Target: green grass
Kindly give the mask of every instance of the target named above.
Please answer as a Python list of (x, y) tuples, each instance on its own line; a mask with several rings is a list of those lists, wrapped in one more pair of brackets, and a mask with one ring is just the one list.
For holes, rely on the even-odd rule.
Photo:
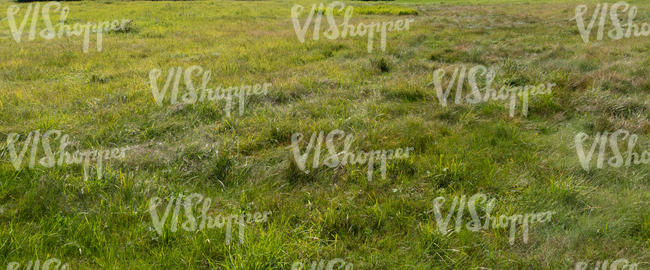
[[(413, 8), (403, 7), (399, 6), (377, 5), (366, 5), (362, 6), (354, 6), (353, 13), (351, 14), (368, 15), (417, 15), (418, 13), (417, 9)], [(345, 14), (345, 10), (333, 9), (333, 14), (341, 16)], [(316, 12), (323, 14), (326, 12), (326, 7), (322, 8), (318, 8)]]
[[(345, 2), (355, 6), (354, 24), (413, 18), (410, 30), (387, 33), (387, 50), (367, 53), (365, 37), (298, 42), (290, 17), (293, 1), (198, 1), (186, 2), (111, 1), (65, 2), (70, 8), (68, 23), (128, 19), (134, 20), (129, 31), (105, 33), (102, 52), (95, 52), (92, 37), (90, 54), (82, 53), (80, 37), (14, 42), (6, 20), (0, 21), (0, 261), (0, 268), (9, 262), (56, 258), (76, 269), (290, 269), (292, 263), (341, 258), (360, 269), (573, 269), (577, 261), (599, 261), (625, 258), (646, 270), (650, 265), (649, 166), (583, 171), (573, 146), (574, 134), (625, 129), (640, 135), (640, 142), (650, 143), (650, 80), (648, 72), (650, 42), (646, 37), (583, 43), (572, 17), (576, 4), (589, 1), (531, 0), (417, 1), (374, 2)], [(431, 80), (434, 69), (478, 64), (499, 66), (498, 84), (557, 83), (552, 95), (531, 100), (529, 116), (510, 118), (503, 102), (440, 107)], [(12, 131), (23, 135), (34, 130), (58, 129), (71, 136), (79, 149), (135, 146), (124, 161), (108, 163), (103, 179), (83, 180), (82, 166), (14, 170), (9, 160), (6, 138)], [(157, 107), (148, 80), (150, 70), (195, 65), (212, 70), (211, 87), (272, 82), (268, 96), (250, 98), (244, 115), (223, 119), (221, 103)], [(306, 176), (291, 163), (289, 147), (292, 133), (328, 132), (336, 128), (355, 135), (354, 150), (415, 148), (413, 157), (389, 164), (386, 180), (376, 172), (372, 182), (366, 181), (366, 165), (333, 169), (321, 168)], [(212, 199), (215, 213), (272, 212), (268, 222), (247, 228), (244, 244), (224, 245), (224, 229), (156, 234), (147, 206), (152, 197), (168, 198), (172, 194), (197, 192)], [(507, 230), (463, 231), (446, 236), (439, 233), (431, 210), (434, 197), (470, 196), (478, 191), (498, 200), (494, 213), (507, 214), (556, 211), (553, 221), (532, 226), (529, 243), (508, 244)], [(630, 0), (639, 8), (636, 22), (650, 22), (650, 3)], [(2, 12), (14, 3), (0, 2)], [(299, 3), (311, 8), (312, 1)]]

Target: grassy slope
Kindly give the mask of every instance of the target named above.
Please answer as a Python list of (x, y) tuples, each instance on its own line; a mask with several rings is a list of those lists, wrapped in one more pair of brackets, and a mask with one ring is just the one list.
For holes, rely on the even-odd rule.
[[(103, 53), (82, 54), (80, 38), (13, 42), (5, 20), (0, 26), (0, 152), (0, 263), (57, 257), (77, 268), (138, 269), (162, 268), (289, 269), (292, 262), (342, 257), (361, 269), (465, 269), (482, 266), (497, 269), (567, 269), (577, 262), (622, 258), (650, 267), (649, 167), (606, 169), (586, 174), (580, 167), (572, 143), (576, 131), (592, 133), (624, 127), (650, 140), (648, 57), (650, 43), (646, 37), (584, 44), (571, 17), (574, 5), (552, 0), (534, 4), (516, 4), (527, 1), (487, 1), (485, 6), (406, 3), (420, 12), (411, 31), (390, 33), (387, 52), (367, 54), (364, 38), (298, 42), (288, 14), (293, 3), (282, 1), (248, 2), (70, 2), (70, 23), (126, 18), (135, 20), (134, 32), (105, 35)], [(480, 64), (501, 66), (499, 81), (557, 82), (551, 101), (534, 100), (529, 117), (511, 119), (502, 103), (440, 107), (430, 84), (432, 71), (442, 66)], [(64, 130), (85, 148), (136, 145), (125, 162), (112, 164), (102, 180), (83, 181), (80, 167), (14, 171), (4, 144), (6, 133), (54, 129)], [(391, 164), (386, 180), (365, 181), (365, 166), (319, 171), (313, 178), (296, 174), (288, 163), (291, 133), (338, 129), (355, 134), (356, 148), (366, 150), (413, 146), (417, 155), (405, 161)], [(197, 65), (213, 70), (212, 85), (271, 82), (275, 85), (268, 96), (250, 101), (245, 115), (223, 121), (219, 106), (197, 104), (171, 110), (156, 107), (147, 82), (150, 69)], [(249, 228), (244, 245), (223, 246), (224, 231), (215, 229), (197, 233), (178, 232), (160, 237), (154, 232), (146, 205), (152, 196), (165, 197), (176, 192), (199, 192), (216, 200), (217, 212), (274, 211), (268, 225)], [(533, 226), (529, 244), (508, 245), (506, 229), (475, 233), (466, 231), (446, 237), (437, 233), (430, 203), (437, 196), (469, 195), (480, 191), (498, 199), (496, 213), (508, 214), (552, 210), (559, 212), (551, 223)], [(650, 21), (650, 5), (636, 1), (640, 11), (637, 22)], [(394, 16), (368, 15), (354, 17), (354, 21), (391, 21)], [(204, 145), (222, 142), (218, 158)], [(384, 57), (391, 71), (382, 73), (376, 65)], [(0, 11), (11, 3), (3, 2)]]

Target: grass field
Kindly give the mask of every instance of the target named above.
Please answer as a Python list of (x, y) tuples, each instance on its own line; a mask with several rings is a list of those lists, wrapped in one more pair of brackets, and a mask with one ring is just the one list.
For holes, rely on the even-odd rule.
[[(367, 37), (312, 40), (310, 30), (304, 43), (299, 42), (290, 16), (294, 3), (310, 8), (313, 2), (275, 1), (101, 1), (61, 2), (70, 9), (66, 24), (132, 19), (128, 30), (104, 33), (101, 53), (95, 49), (95, 38), (91, 36), (89, 53), (82, 52), (82, 37), (14, 41), (5, 12), (14, 2), (0, 2), (0, 135), (0, 266), (55, 258), (75, 269), (289, 269), (297, 262), (342, 259), (360, 269), (573, 269), (578, 262), (612, 261), (621, 258), (638, 263), (638, 269), (650, 269), (650, 166), (645, 165), (584, 171), (576, 153), (574, 138), (580, 131), (590, 135), (624, 129), (639, 136), (639, 149), (650, 149), (650, 40), (646, 36), (584, 43), (573, 18), (576, 5), (588, 4), (590, 14), (598, 1), (525, 0), (344, 2), (356, 8), (351, 23), (415, 19), (408, 30), (387, 33), (386, 50), (367, 51)], [(441, 106), (432, 82), (434, 70), (477, 65), (498, 67), (495, 85), (519, 86), (549, 82), (557, 84), (550, 95), (532, 97), (527, 117), (518, 112), (511, 118), (507, 105), (499, 101)], [(171, 68), (196, 66), (212, 72), (211, 86), (272, 83), (267, 94), (248, 98), (243, 116), (235, 110), (230, 118), (223, 115), (224, 104), (207, 102), (158, 106), (152, 94), (149, 71), (160, 68), (164, 79)], [(354, 136), (354, 151), (413, 147), (410, 157), (389, 162), (385, 179), (376, 168), (372, 181), (367, 180), (367, 165), (320, 167), (307, 174), (296, 168), (289, 148), (294, 133), (327, 132), (338, 129)], [(513, 245), (508, 242), (509, 228), (441, 233), (432, 210), (435, 197), (471, 196), (479, 192), (497, 200), (493, 213), (508, 215), (548, 211), (556, 213), (550, 221), (531, 226), (528, 243), (523, 242), (519, 231)], [(130, 146), (123, 160), (109, 160), (100, 180), (92, 170), (84, 181), (83, 165), (28, 168), (30, 149), (20, 170), (12, 166), (8, 139), (11, 133), (21, 134), (20, 148), (28, 132), (59, 130), (78, 144), (70, 149), (109, 149)], [(267, 221), (245, 227), (242, 244), (236, 229), (228, 245), (224, 228), (156, 232), (148, 204), (152, 198), (196, 193), (213, 199), (211, 212), (226, 214), (271, 212)], [(650, 22), (650, 1), (627, 1), (639, 8), (635, 22)], [(20, 3), (19, 23), (29, 3)]]

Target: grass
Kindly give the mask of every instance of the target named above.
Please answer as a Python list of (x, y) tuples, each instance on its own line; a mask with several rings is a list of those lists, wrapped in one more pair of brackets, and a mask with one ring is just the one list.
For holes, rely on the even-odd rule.
[[(353, 13), (351, 14), (364, 15), (417, 15), (418, 13), (417, 9), (413, 8), (399, 6), (379, 5), (364, 5), (362, 6), (354, 6)], [(346, 10), (337, 9), (333, 9), (333, 14), (339, 16), (343, 16)], [(324, 15), (326, 11), (326, 7), (322, 8), (319, 8), (315, 11)]]
[[(68, 23), (131, 19), (130, 31), (105, 33), (102, 51), (82, 52), (80, 37), (14, 42), (6, 20), (0, 22), (0, 268), (13, 261), (25, 264), (30, 260), (56, 258), (76, 269), (290, 269), (293, 263), (341, 258), (360, 269), (574, 269), (576, 261), (592, 262), (625, 258), (646, 270), (650, 265), (649, 166), (582, 171), (573, 144), (574, 134), (625, 129), (640, 135), (640, 142), (650, 142), (650, 79), (647, 75), (649, 42), (646, 37), (583, 43), (572, 17), (575, 4), (592, 1), (457, 0), (428, 2), (418, 0), (375, 3), (345, 2), (355, 6), (354, 24), (413, 18), (410, 30), (387, 33), (387, 50), (367, 53), (365, 37), (298, 42), (290, 17), (292, 2), (280, 1), (128, 1), (64, 2), (70, 9)], [(499, 67), (496, 84), (557, 83), (552, 95), (531, 100), (529, 116), (508, 117), (508, 108), (498, 102), (440, 107), (431, 80), (434, 69), (480, 64)], [(6, 138), (11, 131), (23, 135), (36, 130), (58, 129), (71, 136), (80, 149), (134, 146), (124, 161), (110, 161), (103, 178), (84, 181), (81, 165), (16, 170), (10, 163)], [(195, 65), (212, 70), (211, 87), (272, 82), (268, 95), (249, 99), (244, 115), (223, 118), (223, 104), (201, 103), (175, 107), (157, 107), (148, 80), (150, 70)], [(372, 182), (367, 181), (365, 164), (333, 169), (322, 167), (307, 176), (294, 166), (288, 148), (293, 133), (328, 132), (337, 128), (355, 136), (354, 149), (365, 150), (414, 147), (414, 156), (388, 165), (386, 180), (376, 172)], [(157, 234), (147, 208), (150, 198), (197, 192), (212, 199), (215, 213), (228, 214), (273, 211), (267, 223), (247, 227), (244, 244), (225, 245), (224, 229)], [(531, 227), (529, 244), (519, 241), (509, 246), (506, 229), (439, 234), (431, 209), (434, 197), (470, 196), (478, 191), (498, 200), (494, 212), (506, 215), (553, 210), (558, 213), (552, 221)], [(628, 1), (638, 6), (637, 22), (648, 22), (650, 5), (644, 1)], [(0, 10), (6, 10), (13, 2), (0, 2)], [(313, 2), (299, 2), (309, 8)]]

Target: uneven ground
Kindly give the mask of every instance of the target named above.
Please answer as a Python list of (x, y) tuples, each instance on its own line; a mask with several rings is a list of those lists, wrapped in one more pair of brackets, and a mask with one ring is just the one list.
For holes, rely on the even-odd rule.
[[(415, 18), (410, 31), (388, 33), (387, 51), (366, 52), (366, 37), (298, 42), (289, 16), (293, 1), (91, 2), (65, 2), (70, 8), (69, 23), (128, 18), (134, 23), (130, 32), (105, 34), (102, 52), (82, 53), (80, 37), (14, 42), (5, 19), (0, 22), (0, 268), (12, 261), (58, 258), (77, 269), (289, 269), (294, 262), (341, 258), (362, 269), (572, 269), (577, 261), (598, 261), (625, 258), (648, 270), (650, 266), (650, 167), (610, 168), (586, 172), (580, 166), (573, 144), (575, 134), (626, 129), (641, 136), (640, 141), (647, 146), (650, 141), (650, 39), (644, 38), (583, 42), (572, 18), (577, 1), (430, 1), (381, 3), (417, 10), (418, 15), (354, 14), (352, 23)], [(556, 82), (551, 97), (532, 99), (530, 115), (510, 117), (503, 102), (440, 106), (431, 82), (434, 69), (481, 65), (500, 67), (495, 85)], [(196, 65), (212, 70), (212, 86), (272, 82), (268, 96), (249, 99), (244, 115), (223, 119), (221, 103), (158, 107), (154, 102), (148, 78), (150, 69)], [(84, 182), (81, 166), (14, 170), (5, 139), (9, 134), (60, 129), (79, 143), (78, 149), (135, 146), (123, 162), (111, 162), (102, 180), (92, 177)], [(291, 165), (288, 147), (293, 133), (327, 132), (336, 128), (355, 135), (354, 149), (370, 150), (414, 146), (414, 154), (409, 159), (390, 163), (386, 180), (376, 174), (372, 182), (366, 181), (366, 165), (320, 170), (307, 176)], [(156, 234), (147, 206), (150, 198), (197, 192), (213, 199), (214, 211), (226, 213), (273, 211), (266, 224), (247, 227), (244, 244), (224, 245), (224, 229)], [(506, 229), (440, 234), (431, 210), (433, 198), (472, 195), (480, 191), (498, 200), (494, 213), (505, 214), (557, 211), (552, 221), (531, 227), (529, 243), (524, 244), (519, 233), (514, 245), (509, 245)], [(636, 22), (650, 22), (650, 2), (628, 1), (639, 8)], [(11, 2), (1, 2), (3, 17)], [(357, 6), (374, 4), (363, 2), (345, 2)], [(591, 15), (595, 2), (588, 1)]]

